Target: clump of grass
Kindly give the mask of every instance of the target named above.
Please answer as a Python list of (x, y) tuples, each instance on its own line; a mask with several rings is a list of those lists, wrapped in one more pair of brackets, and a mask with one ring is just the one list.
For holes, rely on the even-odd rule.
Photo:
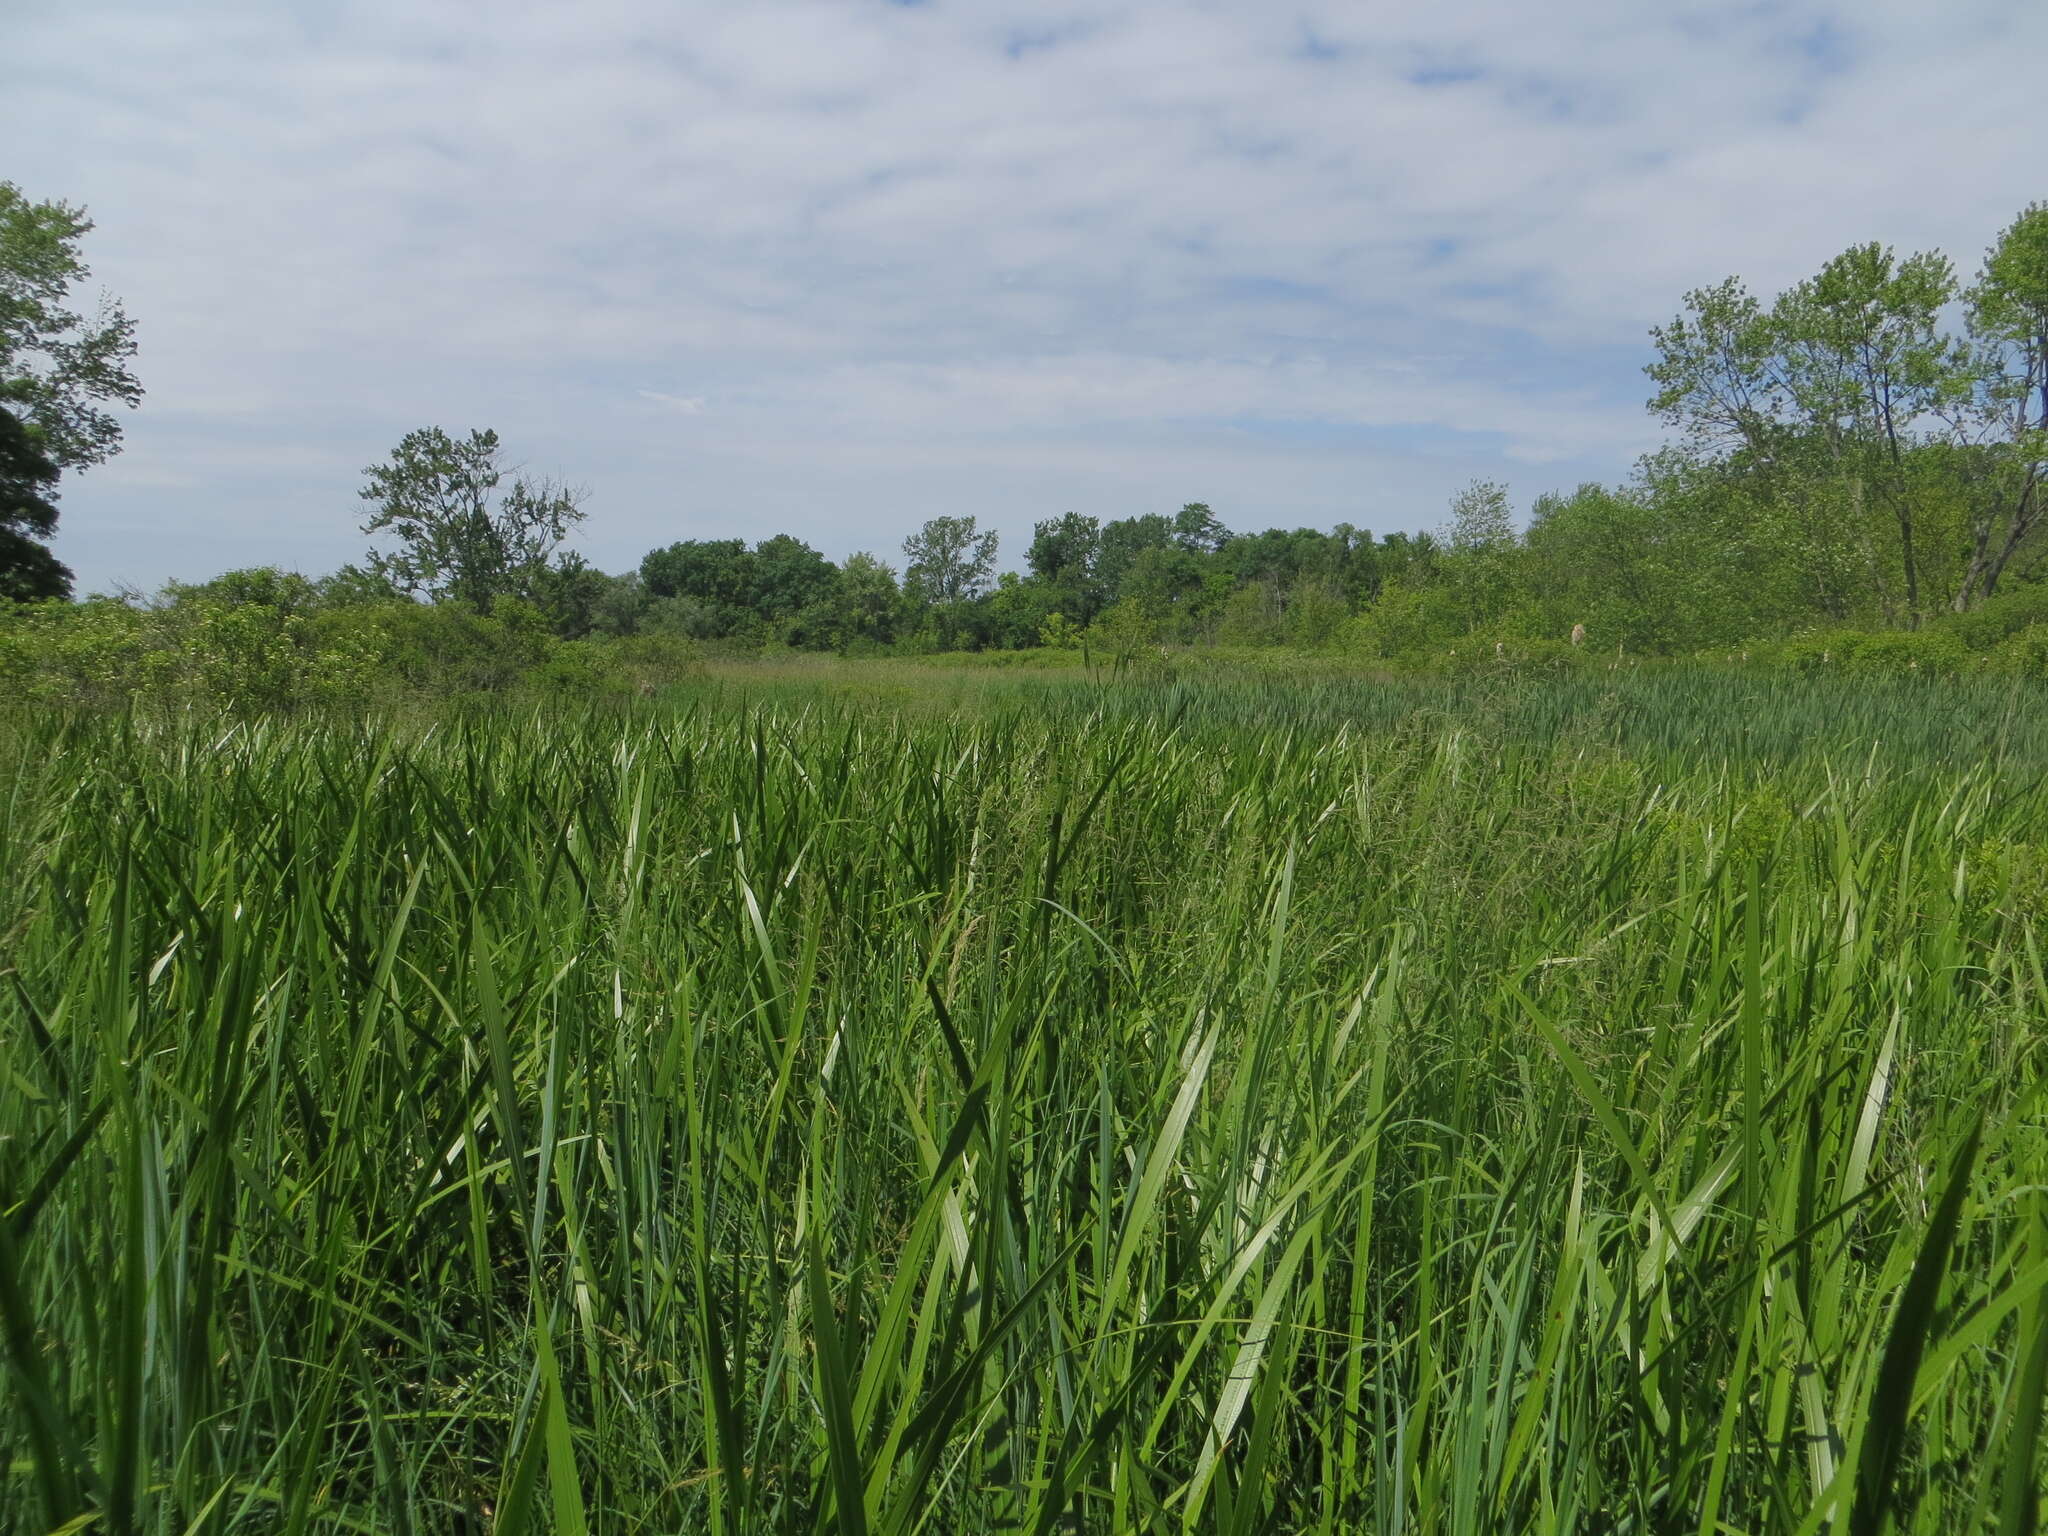
[(2048, 1354), (2048, 1156), (2039, 1091), (2045, 1001), (2036, 910), (2007, 851), (2048, 840), (2034, 698), (1675, 671), (1624, 681), (958, 686), (914, 708), (833, 668), (751, 697), (737, 674), (608, 711), (469, 712), (428, 724), (45, 719), (1, 735), (0, 1328), (13, 1473), (0, 1486), (9, 1529), (137, 1531), (1818, 1531), (2034, 1529)]

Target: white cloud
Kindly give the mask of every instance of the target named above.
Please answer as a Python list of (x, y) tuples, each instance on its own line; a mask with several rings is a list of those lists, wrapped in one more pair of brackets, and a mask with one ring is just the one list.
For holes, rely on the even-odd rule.
[(1690, 287), (1737, 271), (1770, 290), (1860, 238), (1948, 249), (1963, 267), (2039, 187), (2016, 144), (2036, 110), (2030, 60), (2048, 56), (2048, 10), (2029, 0), (1649, 6), (1632, 3), (1244, 6), (1204, 0), (888, 5), (881, 0), (621, 1), (492, 11), (369, 0), (293, 9), (260, 0), (32, 0), (10, 23), (10, 90), (0, 101), (12, 175), (33, 195), (87, 201), (100, 223), (89, 254), (140, 322), (148, 400), (121, 460), (66, 487), (61, 551), (89, 582), (197, 575), (225, 560), (339, 561), (355, 550), (357, 472), (416, 424), (496, 425), (520, 458), (592, 486), (591, 553), (617, 567), (660, 538), (788, 527), (828, 549), (892, 548), (918, 516), (977, 509), (1011, 532), (1072, 504), (1113, 516), (1202, 496), (1250, 527), (1340, 518), (1381, 529), (1433, 525), (1454, 486), (1477, 473), (1512, 479), (1523, 499), (1557, 482), (1618, 473), (1656, 434), (1641, 408), (1644, 335)]
[(701, 415), (705, 405), (705, 397), (684, 397), (643, 389), (637, 392), (641, 397), (682, 415)]

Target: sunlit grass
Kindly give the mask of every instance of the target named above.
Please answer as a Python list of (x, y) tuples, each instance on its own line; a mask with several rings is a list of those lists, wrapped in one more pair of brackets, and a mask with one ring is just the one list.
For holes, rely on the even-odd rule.
[(2040, 1397), (2048, 1378), (2048, 1139), (2040, 1093), (2048, 906), (2048, 700), (2010, 687), (1834, 684), (1700, 671), (1448, 684), (1212, 677), (1143, 684), (842, 664), (716, 667), (646, 707), (485, 711), (386, 723), (118, 718), (17, 721), (0, 736), (0, 1316), (7, 1353), (7, 1528), (190, 1531), (2032, 1531), (2040, 1508)]

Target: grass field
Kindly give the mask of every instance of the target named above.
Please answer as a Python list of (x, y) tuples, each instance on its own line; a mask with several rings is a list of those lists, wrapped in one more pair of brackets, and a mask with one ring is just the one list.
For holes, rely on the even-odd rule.
[(0, 724), (0, 1305), (8, 1383), (0, 1525), (29, 1532), (1697, 1532), (2034, 1532), (2047, 1364), (2048, 694), (2005, 686), (1767, 680), (1699, 669), (1467, 684), (1254, 678), (1143, 687), (925, 666), (729, 666), (631, 709), (462, 710), (386, 723), (74, 717)]

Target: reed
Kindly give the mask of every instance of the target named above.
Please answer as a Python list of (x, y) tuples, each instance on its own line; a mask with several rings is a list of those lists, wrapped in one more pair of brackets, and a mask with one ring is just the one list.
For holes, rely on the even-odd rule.
[(716, 674), (652, 702), (390, 721), (17, 718), (0, 731), (0, 1328), (8, 1384), (0, 1523), (37, 1532), (1602, 1532), (2033, 1531), (2041, 1505), (2041, 1403), (2048, 1376), (2048, 1122), (2042, 1111), (2048, 735), (2039, 694), (1971, 685), (1851, 684), (1700, 671), (1503, 684), (1200, 683), (1148, 688), (838, 669), (762, 683)]

